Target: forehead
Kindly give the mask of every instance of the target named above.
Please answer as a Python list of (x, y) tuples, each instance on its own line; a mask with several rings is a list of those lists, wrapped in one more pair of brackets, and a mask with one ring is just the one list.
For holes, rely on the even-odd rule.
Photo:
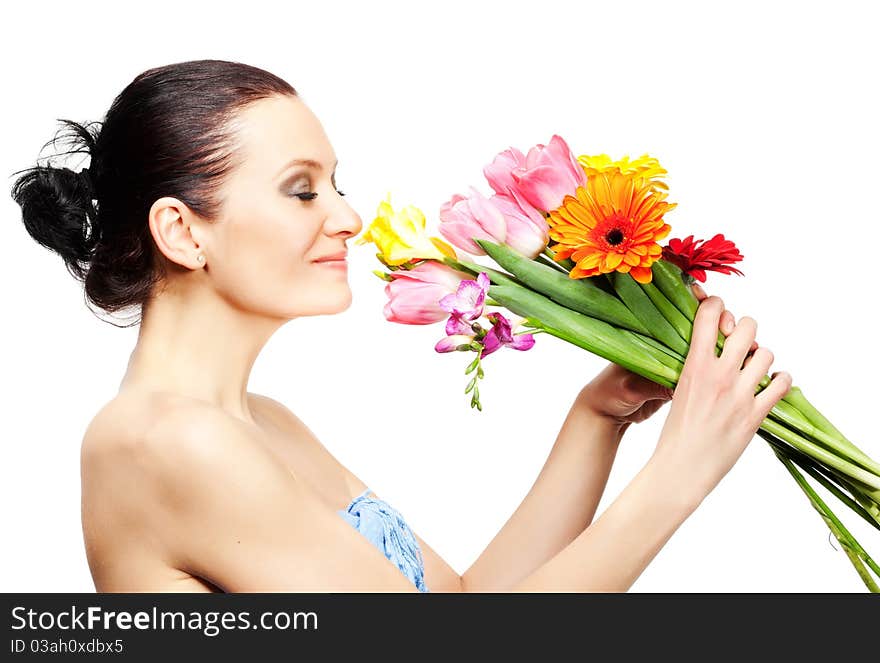
[(274, 177), (293, 159), (312, 159), (322, 164), (323, 168), (332, 170), (337, 157), (319, 120), (303, 101), (296, 97), (277, 95), (253, 103), (241, 111), (236, 119), (242, 162), (242, 168)]

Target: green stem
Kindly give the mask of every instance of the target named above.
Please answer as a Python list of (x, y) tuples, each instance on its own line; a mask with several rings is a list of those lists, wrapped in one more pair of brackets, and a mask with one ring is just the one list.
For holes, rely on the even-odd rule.
[[(657, 288), (691, 324), (691, 330), (699, 306), (699, 302), (691, 289), (690, 285), (686, 282), (682, 271), (673, 263), (660, 259), (651, 264), (652, 274), (652, 282)], [(715, 352), (719, 357), (723, 349), (726, 338), (719, 330), (716, 340)]]
[[(765, 431), (760, 431), (760, 436), (802, 469), (808, 473), (841, 501), (849, 507), (875, 528), (880, 530), (880, 518), (877, 514), (878, 506), (872, 502), (856, 489), (848, 482), (825, 467), (818, 464), (805, 454), (779, 440)], [(863, 503), (873, 505), (873, 512), (868, 509)], [(842, 489), (849, 490), (853, 496), (845, 494)]]
[(545, 249), (544, 254), (540, 254), (536, 256), (535, 260), (539, 261), (543, 264), (547, 265), (567, 275), (570, 273), (564, 266), (557, 262), (552, 259), (552, 253), (549, 252), (549, 250)]
[(679, 310), (688, 320), (694, 320), (699, 303), (689, 286), (685, 283), (683, 273), (678, 266), (663, 259), (659, 259), (652, 263), (652, 281), (657, 287)]
[(542, 329), (634, 372), (669, 387), (674, 386), (678, 372), (658, 361), (610, 324), (566, 308), (546, 297), (527, 288), (506, 285), (489, 287), (490, 296), (517, 315), (527, 318), (530, 325)]
[(768, 417), (761, 424), (762, 429), (773, 434), (814, 459), (839, 471), (845, 475), (865, 484), (875, 491), (880, 491), (880, 477), (863, 468), (853, 464), (821, 446), (809, 441), (794, 431)]
[(507, 245), (494, 243), (487, 240), (475, 240), (497, 264), (516, 277), (522, 286), (580, 314), (604, 321), (617, 328), (626, 328), (646, 334), (650, 333), (625, 305), (614, 294), (610, 294), (598, 286), (592, 278), (573, 279), (558, 270), (531, 259), (517, 252)]
[(643, 335), (636, 332), (632, 333), (642, 341), (663, 352), (683, 366), (686, 358), (673, 350), (672, 350), (652, 337)]
[(831, 531), (840, 543), (851, 562), (868, 589), (873, 593), (880, 593), (880, 588), (863, 564), (862, 559), (880, 577), (880, 569), (873, 560), (819, 496), (785, 455), (773, 449), (777, 456), (810, 500), (813, 506), (823, 519)]
[(674, 328), (660, 312), (651, 300), (640, 287), (631, 274), (614, 271), (606, 275), (620, 298), (626, 306), (644, 327), (648, 330), (648, 334), (685, 357), (688, 351), (688, 345), (678, 334)]
[(522, 286), (522, 284), (513, 276), (489, 267), (465, 261), (458, 261), (445, 255), (442, 262), (453, 268), (463, 272), (468, 272), (472, 274), (476, 277), (480, 272), (485, 272), (489, 277), (491, 282), (500, 285), (511, 285)]
[(548, 245), (544, 250), (544, 254), (548, 256), (555, 263), (562, 266), (567, 272), (571, 272), (571, 270), (575, 267), (576, 263), (570, 259), (564, 259), (557, 261), (555, 257), (557, 253), (551, 250)]
[[(530, 319), (533, 325), (541, 325), (541, 329), (547, 333), (596, 354), (652, 381), (667, 387), (674, 388), (674, 382), (666, 376), (658, 374), (646, 367), (644, 362), (634, 362), (620, 356), (616, 356), (612, 353), (607, 353), (599, 351), (590, 347), (590, 343), (569, 330), (558, 329), (541, 323), (534, 319)], [(668, 368), (660, 364), (659, 368), (663, 369)]]
[(693, 325), (692, 321), (685, 317), (653, 283), (639, 283), (642, 289), (648, 296), (657, 309), (670, 324), (684, 341), (689, 344), (691, 340)]
[(781, 400), (774, 405), (769, 414), (775, 419), (787, 425), (801, 435), (811, 438), (835, 454), (880, 476), (880, 464), (868, 456), (848, 440), (842, 440), (832, 436), (821, 430), (808, 421), (801, 411), (795, 408), (787, 401)]
[(658, 343), (650, 338), (629, 330), (621, 330), (621, 332), (642, 348), (646, 352), (652, 356), (658, 361), (666, 366), (674, 370), (680, 375), (684, 363), (670, 354), (668, 350), (664, 351), (662, 344)]
[(787, 395), (786, 400), (800, 411), (815, 426), (824, 432), (850, 444), (855, 447), (840, 431), (811, 404), (803, 394), (800, 388), (793, 386)]
[[(880, 474), (880, 465), (849, 440), (805, 398), (798, 387), (793, 387), (770, 412), (778, 419), (793, 427), (801, 433), (814, 439), (836, 453), (876, 474)], [(696, 298), (684, 278), (681, 270), (674, 264), (661, 259), (652, 263), (652, 283), (640, 284), (665, 318), (685, 339), (690, 340), (691, 331), (686, 330), (685, 325), (691, 330), (698, 305)], [(720, 331), (715, 349), (722, 350), (726, 339)], [(765, 375), (760, 382), (760, 388), (766, 388), (772, 379)]]

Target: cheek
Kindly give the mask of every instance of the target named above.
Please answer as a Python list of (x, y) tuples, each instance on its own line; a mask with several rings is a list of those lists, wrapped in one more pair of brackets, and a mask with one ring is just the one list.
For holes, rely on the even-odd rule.
[(303, 292), (305, 283), (313, 276), (314, 266), (308, 261), (312, 255), (315, 236), (306, 219), (297, 218), (289, 212), (285, 214), (278, 210), (262, 210), (252, 209), (247, 216), (239, 216), (240, 221), (229, 223), (221, 241), (221, 255), (212, 274), (215, 285), (224, 296), (247, 310), (278, 311), (287, 309), (296, 298), (296, 292)]

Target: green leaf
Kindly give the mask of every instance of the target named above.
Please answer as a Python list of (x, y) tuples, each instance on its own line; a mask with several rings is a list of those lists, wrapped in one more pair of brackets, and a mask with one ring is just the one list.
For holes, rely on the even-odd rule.
[(566, 308), (546, 297), (527, 288), (511, 286), (490, 286), (490, 292), (495, 299), (517, 315), (528, 318), (533, 326), (540, 326), (543, 330), (665, 386), (674, 387), (680, 373), (658, 361), (642, 347), (623, 335), (620, 330), (605, 322)]
[(647, 335), (652, 336), (680, 354), (686, 356), (689, 348), (688, 343), (682, 339), (673, 327), (660, 312), (630, 273), (623, 273), (615, 271), (607, 275), (615, 290), (629, 309), (648, 331)]
[(599, 287), (591, 278), (573, 279), (555, 268), (544, 265), (517, 252), (507, 245), (494, 243), (486, 240), (475, 240), (497, 263), (517, 277), (527, 287), (572, 310), (609, 323), (617, 327), (623, 327), (646, 334), (650, 333), (631, 311), (616, 297)]

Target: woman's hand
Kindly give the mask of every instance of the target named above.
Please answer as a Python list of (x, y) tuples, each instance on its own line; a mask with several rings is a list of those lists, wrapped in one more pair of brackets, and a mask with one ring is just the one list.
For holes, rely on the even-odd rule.
[[(732, 313), (728, 310), (724, 309), (721, 315), (719, 326), (720, 330), (725, 337), (729, 336), (735, 328), (735, 319)], [(697, 282), (692, 285), (692, 291), (700, 303), (708, 297), (703, 289)], [(756, 340), (751, 345), (749, 349), (750, 354), (754, 352), (759, 346)]]
[(769, 370), (774, 358), (772, 352), (763, 346), (752, 352), (757, 324), (753, 317), (742, 317), (726, 341), (720, 357), (715, 354), (717, 334), (725, 311), (723, 301), (716, 296), (701, 299), (696, 315), (690, 348), (674, 393), (673, 402), (659, 439), (652, 462), (657, 463), (673, 476), (680, 478), (681, 490), (699, 503), (713, 489), (739, 458), (771, 409), (788, 391), (792, 384), (792, 376), (782, 371), (771, 374), (771, 383), (756, 396), (756, 387)]
[[(632, 423), (638, 423), (647, 419), (662, 407), (664, 403), (672, 399), (673, 390), (653, 382), (614, 363), (610, 364), (580, 392), (579, 397), (583, 406), (599, 416), (610, 419), (623, 431)], [(719, 325), (722, 334), (726, 337), (735, 329), (735, 319), (732, 313), (725, 309), (721, 315)], [(692, 284), (692, 291), (700, 303), (708, 296), (699, 284)], [(750, 344), (749, 353), (755, 352), (759, 344), (755, 341)]]
[(594, 379), (583, 388), (578, 397), (582, 405), (597, 415), (611, 420), (622, 430), (626, 429), (630, 423), (638, 423), (648, 418), (666, 402), (672, 399), (673, 390), (656, 383), (614, 363), (609, 363)]

